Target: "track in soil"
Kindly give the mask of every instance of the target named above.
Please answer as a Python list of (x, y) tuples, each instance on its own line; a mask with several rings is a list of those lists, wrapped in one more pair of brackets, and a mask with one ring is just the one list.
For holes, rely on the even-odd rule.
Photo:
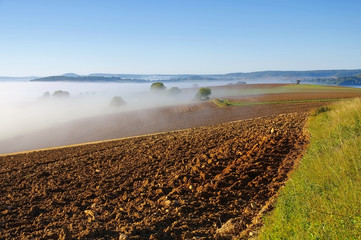
[[(60, 239), (95, 239), (117, 239), (124, 234), (130, 239), (179, 239), (195, 237), (199, 239), (227, 239), (244, 231), (252, 225), (252, 221), (283, 184), (294, 164), (304, 150), (307, 140), (303, 130), (308, 113), (292, 113), (185, 130), (80, 146), (4, 156), (0, 156), (0, 239)], [(236, 227), (227, 229), (222, 226), (231, 219), (236, 219)]]

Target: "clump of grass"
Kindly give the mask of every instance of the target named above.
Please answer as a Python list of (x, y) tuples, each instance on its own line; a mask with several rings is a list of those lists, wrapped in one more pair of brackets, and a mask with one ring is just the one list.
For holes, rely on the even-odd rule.
[(361, 99), (356, 99), (351, 101), (343, 102), (333, 105), (330, 112), (329, 108), (320, 110), (310, 118), (308, 128), (311, 138), (309, 147), (300, 163), (281, 192), (273, 212), (265, 218), (265, 224), (260, 233), (259, 239), (358, 239), (361, 235), (361, 123)]
[(213, 102), (215, 104), (219, 107), (226, 107), (231, 105), (229, 101), (225, 99), (214, 99)]
[(321, 107), (317, 109), (313, 112), (313, 116), (316, 116), (322, 113), (327, 112), (331, 110), (331, 108), (327, 106), (323, 107)]

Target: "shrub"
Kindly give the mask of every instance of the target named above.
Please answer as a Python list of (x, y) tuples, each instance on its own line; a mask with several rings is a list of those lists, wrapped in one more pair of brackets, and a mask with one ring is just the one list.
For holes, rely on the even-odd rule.
[(213, 102), (215, 104), (219, 107), (226, 107), (231, 105), (229, 101), (225, 99), (214, 99)]
[(166, 89), (165, 85), (161, 82), (156, 82), (152, 84), (150, 88), (152, 89), (150, 90), (157, 91), (164, 90)]
[(239, 85), (243, 85), (247, 84), (247, 83), (243, 81), (239, 81), (235, 84)]
[(177, 87), (173, 87), (169, 89), (169, 94), (175, 96), (181, 94), (182, 91)]
[(211, 95), (211, 89), (209, 88), (200, 88), (197, 93), (196, 98), (200, 100), (204, 101), (209, 99), (209, 95)]
[(114, 96), (111, 100), (109, 104), (110, 107), (120, 107), (126, 105), (126, 102), (119, 96)]
[(70, 95), (70, 93), (66, 91), (58, 90), (56, 91), (52, 94), (53, 97), (57, 97), (62, 98), (71, 96)]
[(327, 112), (331, 110), (331, 108), (326, 106), (327, 107), (323, 107), (316, 109), (312, 115), (315, 116), (316, 116), (322, 113)]
[(43, 97), (45, 98), (49, 98), (50, 96), (50, 92), (48, 91), (46, 92), (44, 92)]

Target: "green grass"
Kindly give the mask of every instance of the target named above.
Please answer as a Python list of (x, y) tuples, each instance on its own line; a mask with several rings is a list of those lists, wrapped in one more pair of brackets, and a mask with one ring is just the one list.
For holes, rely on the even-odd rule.
[(361, 91), (357, 88), (349, 88), (337, 86), (324, 85), (306, 84), (290, 84), (288, 85), (283, 86), (280, 88), (289, 89), (294, 89), (302, 91), (315, 90), (320, 91), (331, 91), (335, 90), (340, 91)]
[(265, 219), (265, 224), (260, 233), (259, 239), (361, 239), (361, 99), (356, 99), (351, 101), (337, 103), (330, 107), (315, 112), (308, 122), (308, 130), (311, 137), (310, 144), (298, 167), (292, 174), (286, 185), (281, 191), (274, 210)]

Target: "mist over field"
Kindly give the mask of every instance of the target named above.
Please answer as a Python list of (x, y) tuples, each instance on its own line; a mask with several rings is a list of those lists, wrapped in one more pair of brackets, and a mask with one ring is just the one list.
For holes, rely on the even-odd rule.
[[(0, 82), (0, 107), (1, 111), (0, 126), (0, 139), (4, 139), (29, 133), (42, 129), (48, 128), (58, 124), (73, 120), (95, 116), (110, 114), (116, 112), (122, 112), (146, 109), (164, 106), (189, 103), (194, 102), (195, 95), (198, 88), (204, 86), (209, 86), (224, 85), (224, 82), (216, 82), (198, 81), (196, 82), (165, 82), (166, 90), (161, 92), (151, 92), (150, 87), (151, 83), (88, 83), (50, 82)], [(119, 107), (109, 107), (111, 99), (115, 96), (120, 96), (127, 104)], [(52, 96), (54, 92), (59, 90), (70, 92), (68, 97), (58, 97)], [(181, 89), (181, 93), (177, 95), (170, 95), (168, 90), (173, 87), (177, 87)], [(51, 95), (47, 97), (43, 96), (46, 91)]]

